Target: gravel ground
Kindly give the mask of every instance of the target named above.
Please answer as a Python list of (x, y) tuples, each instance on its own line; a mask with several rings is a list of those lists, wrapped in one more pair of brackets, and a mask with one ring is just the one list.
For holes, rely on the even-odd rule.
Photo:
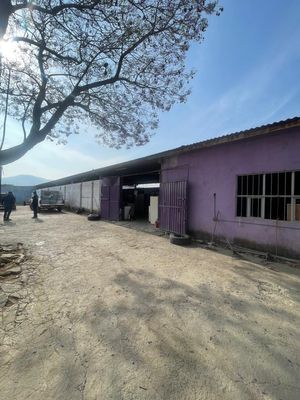
[(7, 400), (62, 400), (151, 399), (194, 400), (215, 399), (230, 400), (265, 399), (300, 400), (300, 269), (281, 264), (271, 263), (262, 264), (259, 260), (238, 258), (194, 246), (186, 248), (171, 245), (166, 239), (101, 221), (90, 222), (83, 216), (66, 213), (40, 214), (40, 220), (32, 220), (29, 208), (20, 207), (12, 216), (11, 223), (0, 225), (1, 245), (22, 243), (25, 254), (21, 274), (0, 278), (0, 297), (11, 299), (6, 304), (2, 303), (2, 318), (0, 330), (0, 398)]

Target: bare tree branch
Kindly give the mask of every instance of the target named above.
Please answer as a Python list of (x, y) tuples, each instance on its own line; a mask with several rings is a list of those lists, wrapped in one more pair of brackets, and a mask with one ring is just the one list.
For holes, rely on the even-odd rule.
[(73, 62), (78, 64), (82, 61), (76, 59), (76, 58), (61, 54), (54, 50), (48, 47), (43, 44), (28, 38), (24, 37), (14, 37), (13, 40), (15, 42), (22, 42), (27, 43), (34, 46), (38, 48), (43, 47), (44, 52), (47, 52), (53, 55), (58, 59)]
[[(1, 57), (0, 110), (7, 110), (7, 116), (19, 122), (24, 142), (9, 149), (0, 149), (0, 164), (4, 165), (17, 159), (47, 137), (54, 140), (66, 137), (73, 132), (79, 133), (82, 128), (83, 115), (86, 122), (95, 128), (97, 140), (114, 147), (141, 145), (147, 142), (158, 126), (158, 112), (169, 110), (175, 103), (185, 101), (189, 93), (189, 82), (193, 75), (185, 66), (185, 58), (191, 42), (200, 42), (207, 27), (206, 15), (219, 13), (216, 0), (144, 0), (109, 2), (98, 0), (43, 0), (35, 1), (0, 0), (0, 41), (6, 32), (5, 41), (15, 46), (15, 55), (10, 58), (9, 52)], [(8, 68), (11, 74), (10, 87), (7, 92)]]
[(24, 2), (16, 5), (12, 8), (13, 12), (23, 9), (27, 8), (33, 10), (41, 12), (48, 15), (54, 16), (59, 13), (65, 10), (69, 9), (73, 9), (81, 11), (86, 10), (92, 10), (96, 5), (101, 3), (101, 0), (87, 0), (83, 3), (87, 3), (85, 4), (79, 4), (75, 2), (73, 3), (62, 4), (58, 6), (55, 6), (51, 8), (42, 7), (33, 3), (29, 1), (24, 0)]

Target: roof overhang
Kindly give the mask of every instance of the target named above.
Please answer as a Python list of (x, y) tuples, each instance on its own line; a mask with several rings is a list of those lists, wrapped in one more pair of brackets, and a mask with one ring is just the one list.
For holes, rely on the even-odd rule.
[(38, 188), (42, 188), (52, 186), (58, 186), (72, 183), (76, 183), (99, 179), (100, 178), (110, 176), (119, 176), (121, 177), (137, 175), (146, 175), (152, 173), (156, 173), (160, 172), (162, 160), (174, 156), (181, 154), (219, 145), (222, 145), (243, 140), (249, 140), (261, 136), (275, 134), (281, 131), (284, 131), (300, 127), (300, 117), (297, 117), (250, 129), (195, 143), (190, 145), (187, 145), (141, 158), (101, 168), (74, 175), (63, 178), (35, 186)]

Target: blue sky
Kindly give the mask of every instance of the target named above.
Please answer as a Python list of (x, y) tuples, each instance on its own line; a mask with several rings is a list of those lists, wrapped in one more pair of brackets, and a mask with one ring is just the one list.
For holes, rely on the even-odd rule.
[[(191, 46), (186, 65), (196, 70), (197, 74), (191, 85), (192, 93), (186, 104), (176, 105), (170, 112), (161, 114), (159, 129), (148, 145), (129, 149), (115, 150), (96, 144), (91, 131), (69, 137), (68, 145), (60, 145), (47, 141), (37, 146), (21, 159), (4, 167), (4, 176), (27, 174), (53, 179), (144, 156), (183, 145), (300, 115), (300, 0), (224, 0), (219, 3), (225, 7), (220, 17), (212, 17), (203, 43)], [(17, 135), (14, 125), (11, 121), (9, 128)]]

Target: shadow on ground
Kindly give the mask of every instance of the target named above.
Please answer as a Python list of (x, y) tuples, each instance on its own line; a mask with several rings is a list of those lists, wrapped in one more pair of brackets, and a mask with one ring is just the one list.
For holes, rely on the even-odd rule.
[[(268, 287), (268, 283), (257, 280), (253, 267), (246, 266), (235, 269), (235, 277), (242, 276), (243, 286), (238, 286), (233, 279), (230, 288), (216, 286), (213, 281), (194, 286), (159, 276), (150, 271), (128, 269), (117, 275), (101, 296), (77, 300), (87, 305), (85, 310), (79, 312), (76, 307), (61, 319), (54, 320), (45, 338), (49, 343), (43, 343), (43, 335), (39, 337), (38, 346), (48, 347), (48, 353), (57, 369), (56, 392), (69, 391), (71, 397), (74, 390), (85, 398), (140, 399), (290, 399), (298, 399), (300, 392), (298, 377), (300, 366), (296, 361), (293, 347), (286, 345), (286, 334), (296, 339), (298, 334), (296, 320), (297, 314), (287, 307), (288, 303), (272, 302), (273, 291), (278, 289)], [(18, 361), (19, 373), (29, 367), (28, 362), (32, 349), (29, 342)], [(31, 356), (30, 368), (42, 368), (45, 362), (45, 354)], [(297, 301), (296, 297), (285, 301)], [(284, 283), (288, 286), (288, 276)]]

